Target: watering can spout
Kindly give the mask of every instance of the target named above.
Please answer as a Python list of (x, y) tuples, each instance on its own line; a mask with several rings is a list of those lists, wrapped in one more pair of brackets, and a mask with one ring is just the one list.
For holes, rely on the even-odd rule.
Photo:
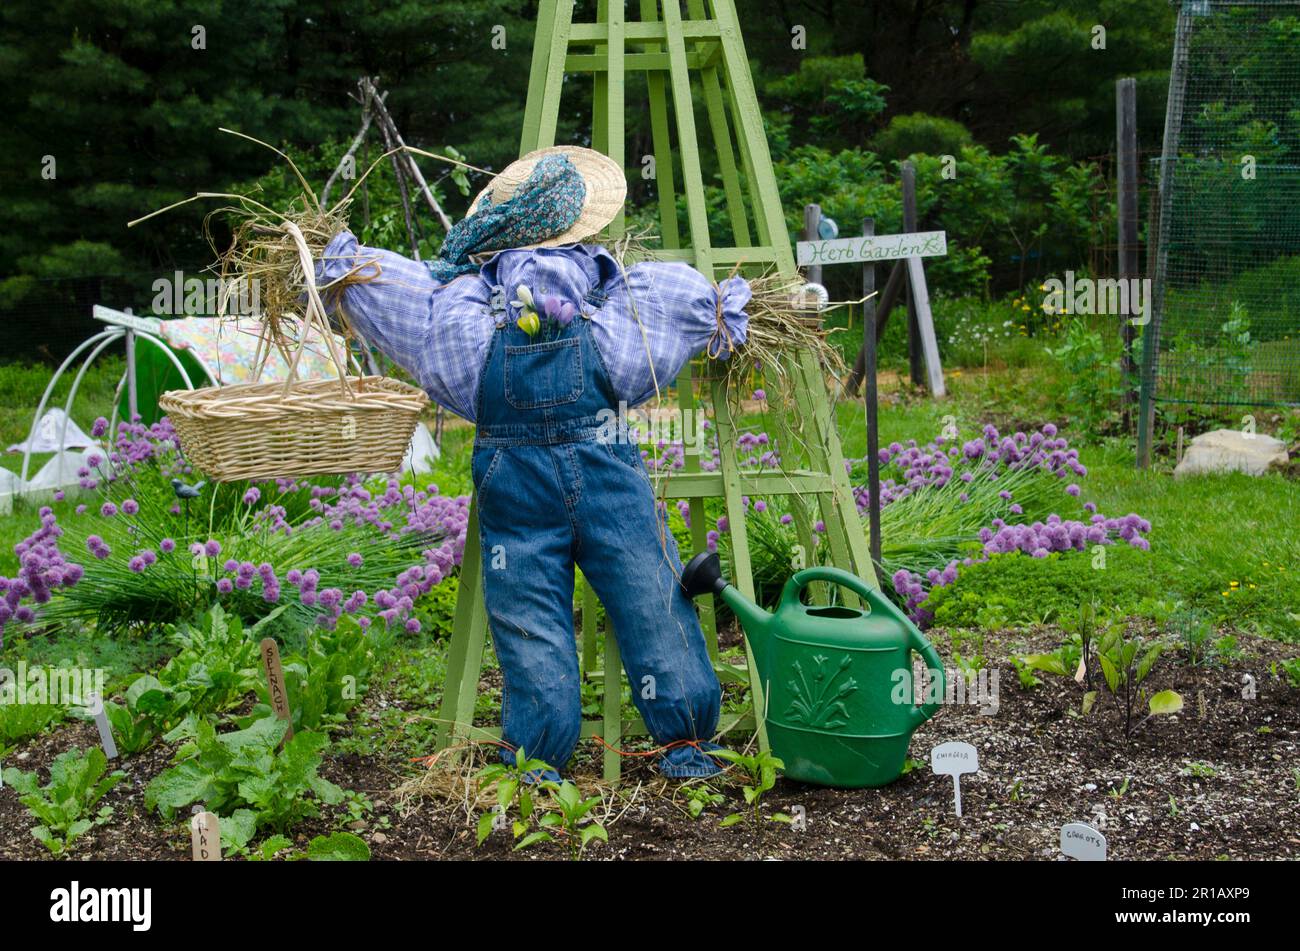
[(722, 598), (735, 613), (745, 632), (759, 670), (765, 671), (769, 644), (772, 634), (773, 615), (748, 599), (723, 577), (719, 556), (712, 551), (695, 555), (684, 567), (681, 578), (681, 587), (688, 597), (693, 598), (706, 594), (713, 594)]

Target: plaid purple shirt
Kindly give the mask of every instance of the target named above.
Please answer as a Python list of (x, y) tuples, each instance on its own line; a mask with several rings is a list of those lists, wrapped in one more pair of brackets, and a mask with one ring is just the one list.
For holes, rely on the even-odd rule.
[(434, 280), (426, 265), (385, 250), (360, 246), (352, 233), (344, 232), (332, 239), (317, 267), (317, 284), (323, 289), (356, 266), (379, 266), (376, 279), (347, 286), (341, 294), (342, 312), (354, 330), (410, 373), (438, 404), (473, 422), (478, 380), (495, 327), (520, 316), (513, 304), (519, 284), (528, 286), (538, 298), (552, 294), (572, 303), (592, 321), (593, 340), (606, 364), (616, 396), (632, 407), (668, 388), (685, 364), (708, 346), (717, 331), (717, 304), (721, 294), (723, 320), (735, 346), (745, 341), (748, 316), (743, 310), (752, 295), (746, 281), (735, 276), (718, 286), (684, 262), (642, 262), (623, 270), (604, 248), (584, 245), (499, 252), (475, 274), (461, 276), (444, 285)]

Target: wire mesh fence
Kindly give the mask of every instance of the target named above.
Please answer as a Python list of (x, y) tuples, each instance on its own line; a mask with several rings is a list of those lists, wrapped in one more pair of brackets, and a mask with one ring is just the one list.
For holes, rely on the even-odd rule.
[(58, 364), (82, 341), (104, 327), (92, 317), (93, 306), (97, 304), (120, 310), (132, 309), (138, 313), (148, 313), (153, 295), (151, 286), (157, 274), (131, 274), (125, 275), (90, 276), (52, 279), (13, 278), (0, 295), (0, 320), (5, 328), (6, 343), (0, 355), (0, 362), (15, 361)]
[(1155, 310), (1143, 379), (1155, 401), (1251, 406), (1300, 405), (1300, 0), (1189, 0), (1180, 6), (1162, 165), (1149, 171), (1162, 175), (1158, 247), (1155, 265)]

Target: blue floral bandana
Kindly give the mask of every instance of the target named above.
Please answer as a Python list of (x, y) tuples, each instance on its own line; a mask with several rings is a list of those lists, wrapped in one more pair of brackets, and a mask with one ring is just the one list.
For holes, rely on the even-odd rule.
[(522, 247), (551, 238), (569, 229), (580, 217), (586, 197), (586, 184), (578, 170), (565, 155), (556, 154), (543, 157), (510, 199), (493, 205), (490, 195), (484, 197), (474, 212), (451, 229), (436, 260), (427, 263), (434, 279), (444, 283), (458, 276), (477, 271), (479, 266), (470, 260), (470, 254)]

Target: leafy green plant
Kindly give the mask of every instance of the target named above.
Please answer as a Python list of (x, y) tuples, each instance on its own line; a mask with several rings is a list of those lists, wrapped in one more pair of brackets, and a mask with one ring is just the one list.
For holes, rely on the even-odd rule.
[(1292, 688), (1300, 688), (1300, 656), (1278, 662), (1278, 666), (1286, 677)]
[(1016, 673), (1021, 687), (1026, 690), (1030, 690), (1042, 685), (1042, 680), (1033, 673), (1033, 669), (1020, 657), (1012, 655), (1010, 661)]
[(102, 749), (95, 747), (84, 753), (78, 748), (61, 753), (50, 765), (48, 784), (41, 786), (35, 772), (24, 772), (11, 767), (3, 771), (4, 781), (19, 793), (19, 800), (39, 823), (30, 833), (56, 856), (65, 854), (75, 840), (93, 827), (107, 822), (112, 816), (112, 806), (103, 806), (95, 812), (95, 807), (107, 792), (126, 777), (120, 770), (107, 774), (107, 758)]
[[(769, 751), (760, 751), (752, 756), (732, 750), (720, 749), (711, 751), (709, 755), (731, 763), (742, 771), (747, 781), (742, 783), (742, 792), (745, 800), (752, 810), (752, 820), (757, 826), (763, 819), (761, 808), (763, 796), (775, 786), (776, 770), (784, 769), (784, 762)], [(720, 825), (725, 828), (745, 820), (745, 815), (741, 813), (732, 813), (721, 820)], [(783, 813), (775, 813), (767, 819), (774, 822), (791, 823), (791, 817)]]
[(256, 846), (239, 850), (249, 861), (272, 861), (283, 854), (284, 861), (295, 861), (305, 859), (312, 861), (370, 861), (371, 853), (368, 844), (358, 836), (347, 832), (335, 832), (328, 835), (319, 835), (312, 838), (303, 853), (292, 853), (293, 843), (287, 836), (279, 834), (272, 835)]
[(327, 739), (319, 733), (299, 732), (280, 749), (287, 725), (274, 717), (265, 717), (244, 729), (219, 735), (211, 723), (191, 716), (185, 725), (193, 737), (178, 749), (174, 766), (156, 777), (145, 790), (145, 807), (158, 810), (167, 820), (173, 818), (177, 809), (200, 802), (222, 818), (222, 842), (238, 848), (247, 845), (257, 831), (268, 828), (281, 833), (299, 820), (318, 815), (320, 803), (337, 804), (344, 799), (344, 791), (318, 774)]
[(62, 719), (65, 713), (65, 708), (56, 704), (41, 704), (6, 702), (0, 704), (0, 746), (13, 746), (33, 736)]
[(692, 819), (698, 819), (707, 808), (721, 805), (726, 801), (726, 797), (707, 783), (700, 781), (681, 785), (677, 791), (685, 798), (687, 811)]
[(1116, 369), (1116, 361), (1108, 352), (1106, 343), (1100, 331), (1091, 329), (1085, 320), (1075, 317), (1070, 320), (1060, 345), (1045, 351), (1058, 363), (1062, 372), (1058, 375), (1066, 410), (1082, 429), (1089, 432), (1099, 432), (1111, 428), (1117, 419), (1116, 402), (1121, 392), (1120, 377)]
[[(984, 636), (982, 631), (966, 632), (959, 630), (949, 631), (952, 648), (951, 654), (953, 662), (962, 674), (968, 684), (974, 684), (981, 670), (988, 664), (984, 652)], [(967, 644), (972, 646), (967, 650)]]
[(548, 781), (540, 785), (548, 794), (547, 808), (538, 819), (539, 828), (522, 838), (515, 848), (522, 848), (540, 841), (554, 841), (551, 830), (559, 832), (567, 843), (571, 860), (579, 860), (590, 842), (597, 840), (608, 842), (607, 830), (600, 822), (590, 817), (590, 811), (603, 802), (600, 796), (583, 798), (576, 785), (566, 780), (558, 784)]
[(1102, 674), (1103, 683), (1116, 703), (1123, 717), (1125, 737), (1130, 737), (1138, 724), (1134, 722), (1134, 713), (1145, 700), (1148, 704), (1149, 715), (1143, 722), (1151, 716), (1175, 713), (1182, 709), (1182, 697), (1173, 690), (1162, 691), (1147, 699), (1141, 685), (1150, 673), (1162, 652), (1161, 643), (1146, 644), (1140, 635), (1129, 635), (1121, 623), (1108, 624), (1098, 643), (1097, 658)]
[[(516, 751), (515, 763), (495, 762), (481, 769), (476, 776), (479, 787), (495, 783), (497, 804), (478, 818), (476, 845), (481, 846), (498, 824), (509, 822), (517, 850), (542, 840), (533, 837), (536, 801), (534, 795), (538, 778), (553, 767), (541, 760), (528, 758), (525, 751), (521, 748)], [(515, 817), (511, 818), (511, 809), (515, 809)]]
[(171, 629), (170, 638), (179, 648), (178, 653), (159, 671), (158, 680), (162, 686), (185, 691), (191, 696), (191, 709), (201, 713), (220, 712), (241, 701), (259, 682), (258, 634), (287, 610), (282, 604), (246, 631), (239, 617), (215, 603), (193, 622), (183, 623)]
[(1176, 613), (1171, 620), (1171, 624), (1180, 639), (1189, 663), (1193, 667), (1211, 666), (1216, 660), (1218, 655), (1215, 642), (1215, 630), (1212, 622), (1200, 612), (1188, 609), (1183, 609)]
[[(350, 617), (341, 619), (335, 631), (315, 631), (303, 651), (285, 656), (282, 663), (288, 700), (295, 730), (315, 730), (340, 720), (353, 709), (368, 688), (371, 673), (377, 658), (376, 641)], [(265, 678), (260, 677), (254, 682), (259, 701), (249, 721), (272, 713)]]

